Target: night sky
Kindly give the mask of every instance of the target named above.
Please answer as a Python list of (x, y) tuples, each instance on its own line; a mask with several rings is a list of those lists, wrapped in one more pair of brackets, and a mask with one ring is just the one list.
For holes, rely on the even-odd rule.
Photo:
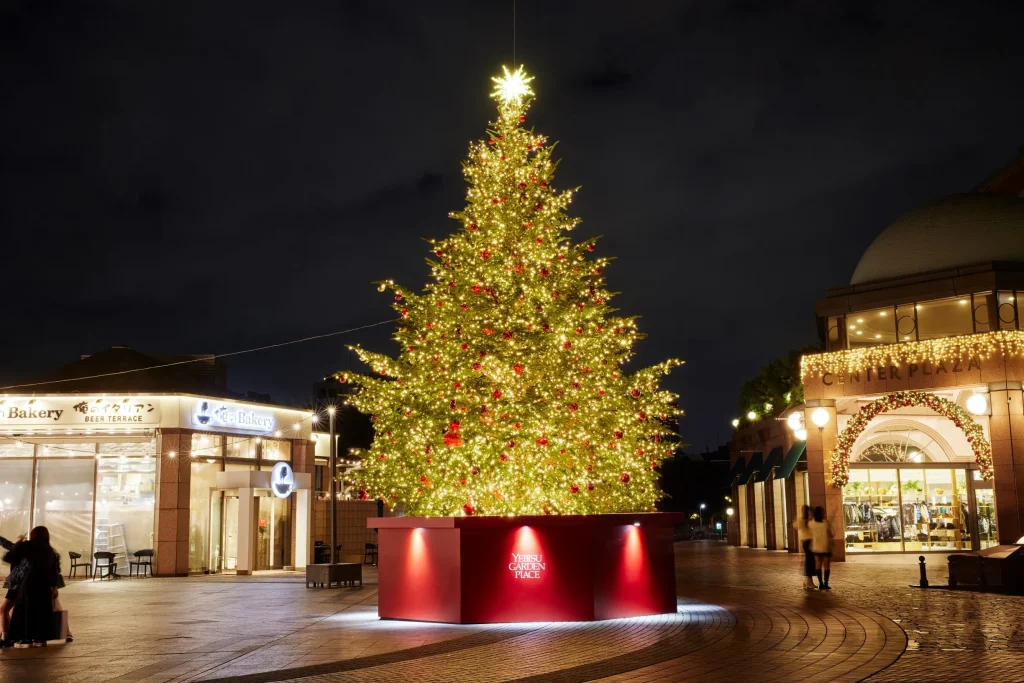
[[(151, 353), (220, 353), (386, 320), (394, 314), (370, 281), (389, 277), (416, 288), (427, 280), (425, 237), (442, 237), (458, 227), (446, 214), (463, 206), (465, 187), (459, 164), (494, 115), (489, 78), (513, 60), (512, 2), (116, 2), (14, 0), (0, 4), (0, 209), (3, 303), (0, 384), (12, 384), (118, 343)], [(863, 249), (899, 213), (939, 196), (967, 190), (1014, 157), (1024, 140), (1024, 3), (912, 2), (546, 2), (519, 0), (516, 59), (537, 77), (530, 123), (559, 143), (557, 187), (583, 186), (572, 209), (584, 219), (574, 238), (603, 234), (599, 252), (617, 256), (607, 274), (622, 313), (641, 315), (642, 341), (633, 368), (673, 355), (688, 361), (666, 383), (683, 397), (682, 435), (697, 451), (727, 440), (740, 386), (771, 358), (817, 340), (812, 306), (828, 287), (846, 284)], [(389, 327), (228, 360), (231, 388), (269, 392), (279, 402), (304, 403), (315, 380), (350, 363), (347, 342), (393, 352)]]

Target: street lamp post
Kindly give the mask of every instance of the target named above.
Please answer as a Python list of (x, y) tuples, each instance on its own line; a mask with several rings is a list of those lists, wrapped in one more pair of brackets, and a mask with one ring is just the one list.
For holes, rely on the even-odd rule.
[(699, 514), (700, 526), (703, 530), (702, 514), (703, 508), (704, 510), (706, 506), (704, 503), (700, 503), (699, 508)]
[(731, 519), (734, 514), (734, 508), (728, 507), (726, 510), (726, 537), (728, 537), (729, 523)]
[(337, 460), (335, 432), (335, 407), (331, 406), (327, 411), (329, 415), (330, 463), (329, 462), (331, 477), (330, 486), (331, 508), (331, 564), (337, 564), (340, 559), (337, 554)]

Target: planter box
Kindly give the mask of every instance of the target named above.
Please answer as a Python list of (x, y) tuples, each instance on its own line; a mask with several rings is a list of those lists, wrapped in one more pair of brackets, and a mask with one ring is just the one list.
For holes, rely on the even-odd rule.
[(339, 563), (337, 564), (311, 564), (306, 566), (306, 587), (315, 586), (325, 586), (329, 588), (334, 584), (350, 583), (354, 585), (357, 580), (362, 587), (362, 563)]
[(366, 526), (378, 529), (379, 563), (378, 611), (381, 618), (457, 623), (487, 623), (547, 621), (586, 621), (677, 612), (672, 526), (683, 521), (684, 515), (675, 512), (576, 516), (369, 518)]

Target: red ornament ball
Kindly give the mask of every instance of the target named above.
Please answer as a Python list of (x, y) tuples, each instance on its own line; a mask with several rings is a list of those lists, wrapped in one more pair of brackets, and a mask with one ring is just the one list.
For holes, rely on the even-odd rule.
[(577, 494), (579, 491), (579, 487), (574, 484), (570, 486), (570, 492), (573, 494)]
[(620, 481), (623, 483), (628, 483), (630, 480), (630, 475), (627, 473), (622, 473), (620, 476)]
[(471, 516), (475, 514), (475, 509), (469, 502), (463, 506), (463, 510), (466, 516)]

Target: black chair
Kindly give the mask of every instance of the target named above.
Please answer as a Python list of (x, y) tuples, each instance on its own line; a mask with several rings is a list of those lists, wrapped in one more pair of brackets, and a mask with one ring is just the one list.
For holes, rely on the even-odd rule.
[(148, 569), (150, 577), (153, 575), (152, 568), (152, 560), (154, 553), (153, 549), (143, 549), (133, 553), (135, 560), (129, 562), (129, 576), (132, 577), (133, 569), (137, 577), (141, 570), (141, 576), (145, 576)]
[(93, 580), (104, 577), (104, 572), (107, 579), (116, 578), (117, 565), (114, 561), (115, 556), (114, 553), (106, 551), (99, 551), (94, 553), (94, 560), (95, 564), (94, 569)]
[(363, 564), (370, 564), (375, 566), (377, 565), (378, 549), (378, 545), (375, 543), (365, 543), (364, 554), (364, 560)]
[(69, 551), (70, 562), (68, 579), (74, 577), (79, 567), (83, 568), (87, 578), (92, 574), (92, 567), (91, 563), (83, 562), (78, 561), (82, 558), (82, 553), (77, 553), (73, 551)]

